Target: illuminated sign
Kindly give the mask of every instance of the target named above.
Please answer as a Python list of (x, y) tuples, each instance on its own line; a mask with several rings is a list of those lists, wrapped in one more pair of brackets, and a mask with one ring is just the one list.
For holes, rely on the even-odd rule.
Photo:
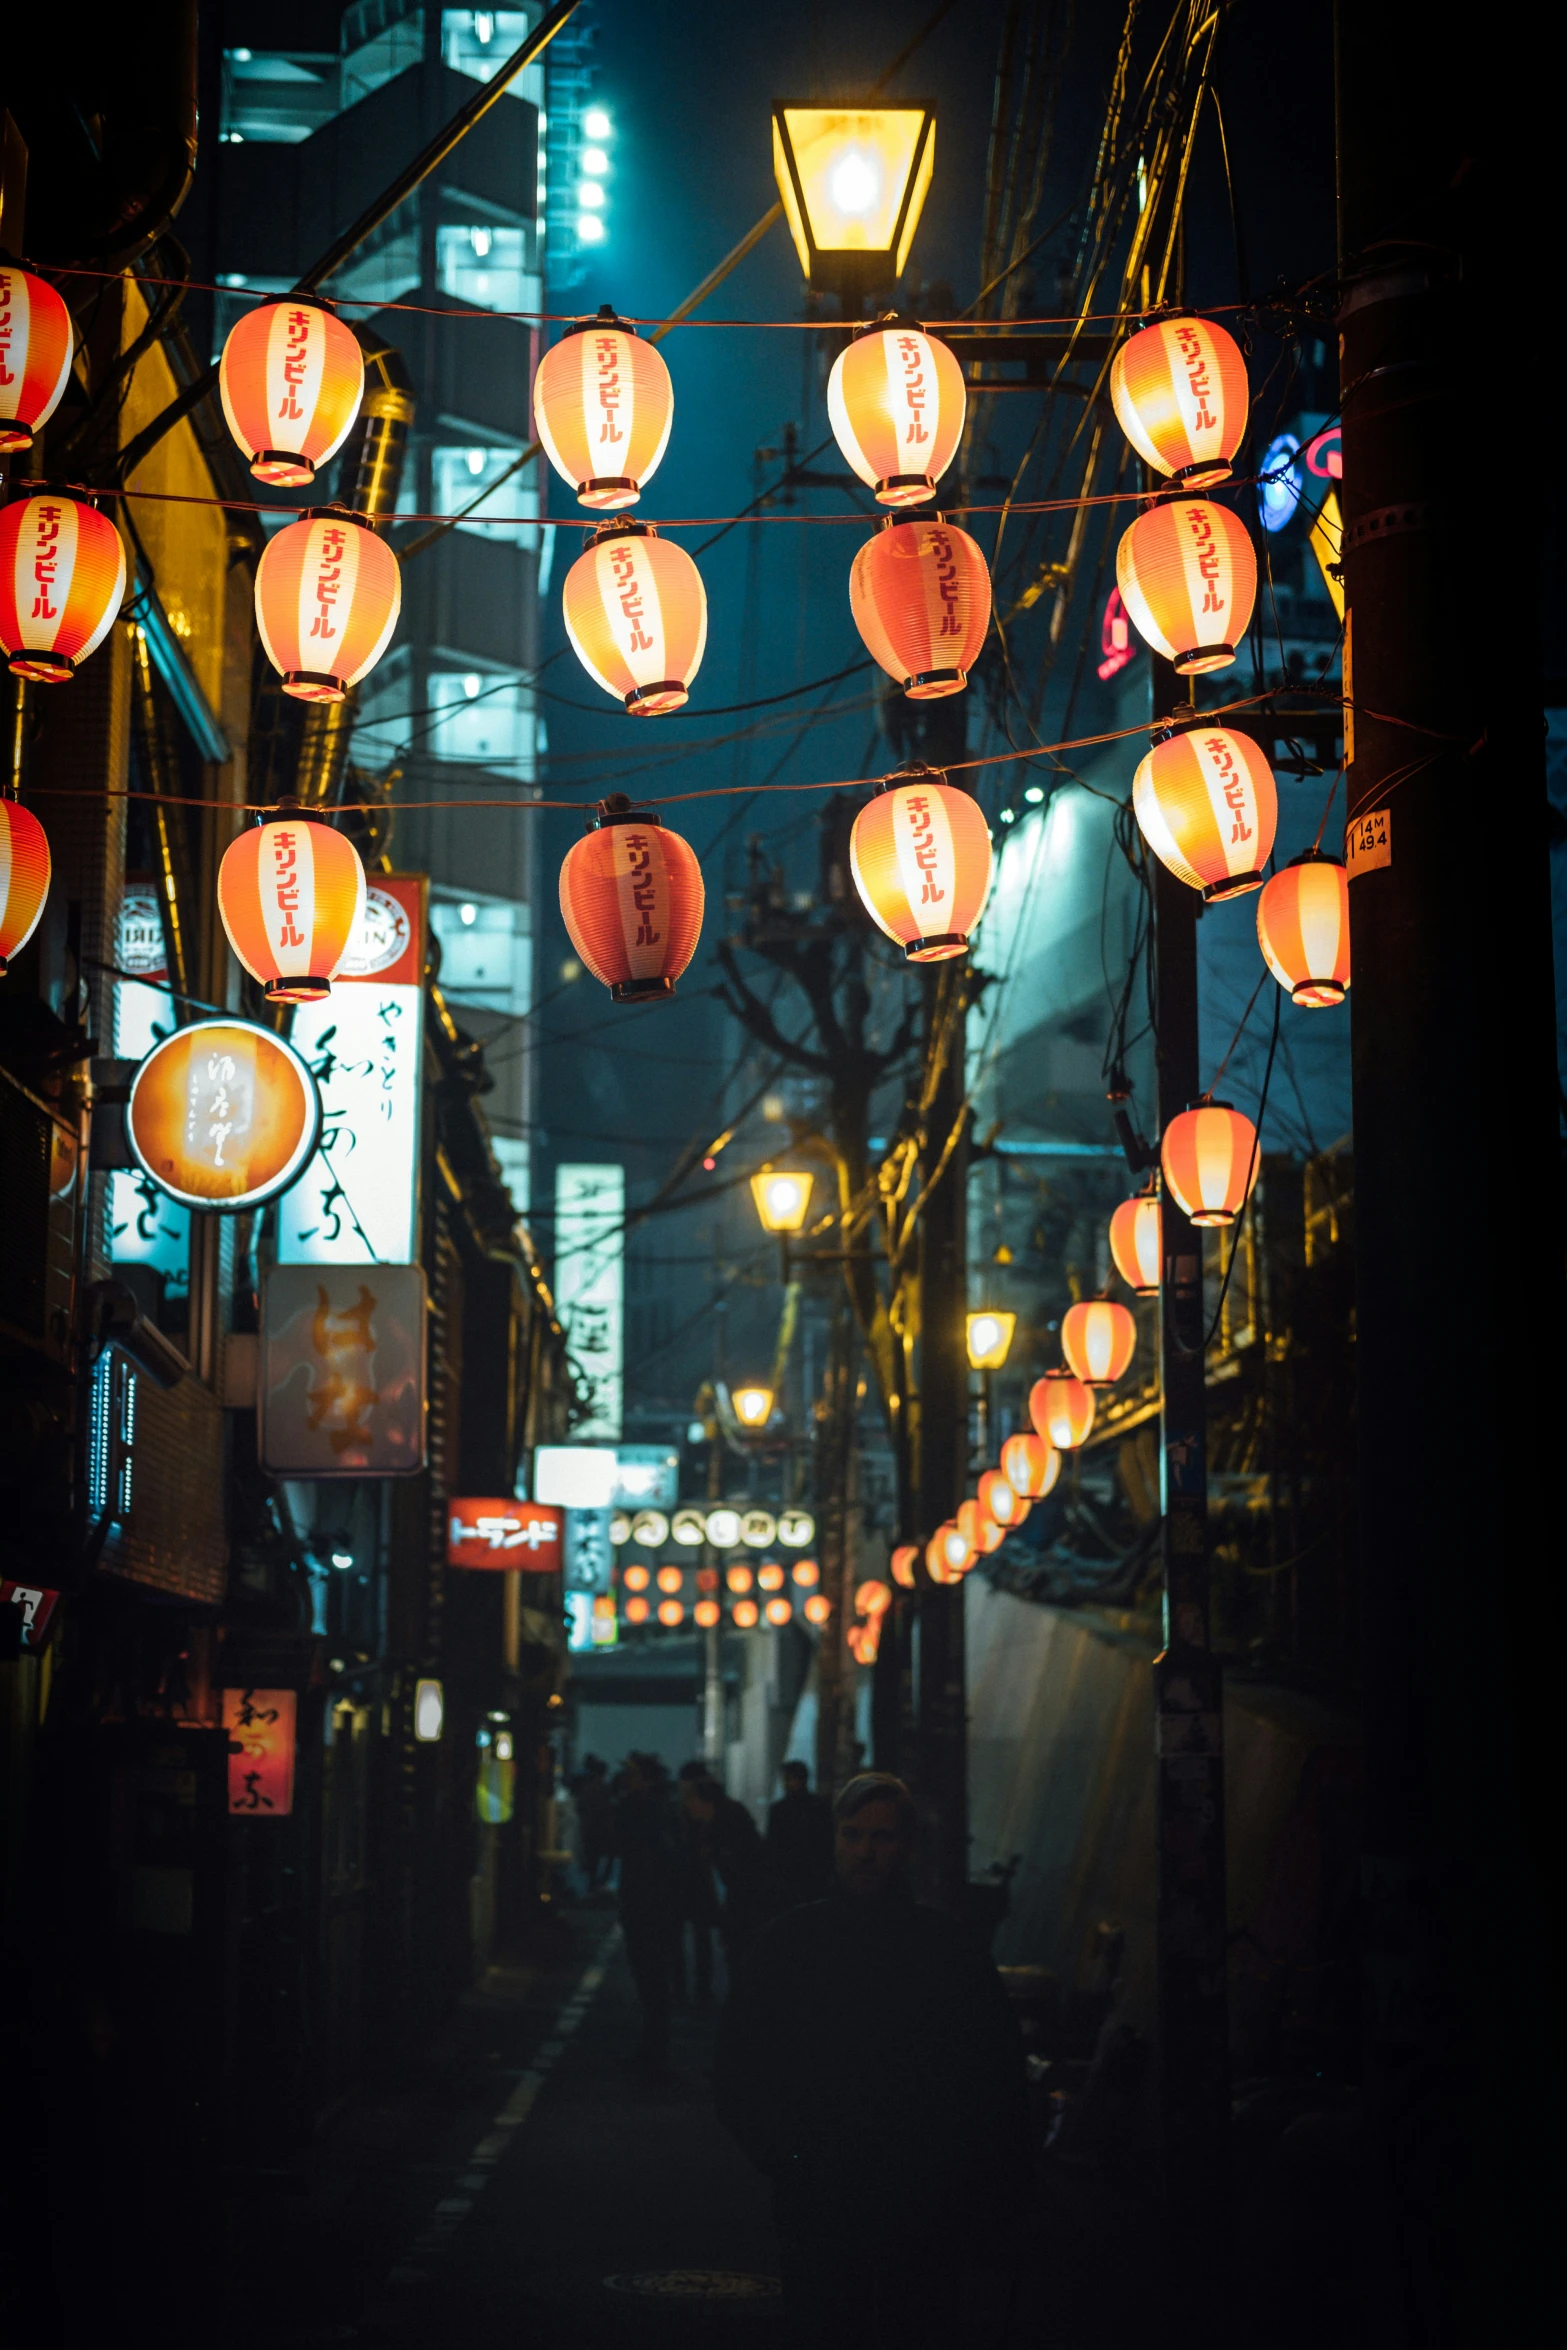
[(1297, 435), (1287, 432), (1274, 437), (1264, 453), (1259, 471), (1258, 504), (1263, 528), (1271, 534), (1283, 529), (1293, 517), (1301, 497), (1301, 479), (1296, 461), (1301, 445)]
[(773, 1542), (776, 1534), (776, 1521), (773, 1515), (764, 1509), (757, 1508), (745, 1512), (741, 1521), (741, 1538), (746, 1547), (765, 1548)]
[[(566, 1594), (564, 1606), (568, 1649), (577, 1652), (618, 1645), (618, 1622), (615, 1599), (612, 1594), (590, 1595), (584, 1591)], [(642, 1614), (646, 1615), (646, 1603), (642, 1603)], [(628, 1608), (628, 1620), (642, 1620), (631, 1616)]]
[(784, 1546), (790, 1548), (805, 1548), (813, 1541), (816, 1531), (815, 1519), (809, 1511), (790, 1507), (779, 1514), (776, 1529), (777, 1540)]
[(448, 1502), (446, 1563), (452, 1568), (525, 1570), (542, 1573), (557, 1571), (562, 1561), (562, 1512), (553, 1507), (507, 1498), (463, 1499)]
[(0, 1578), (0, 1656), (12, 1653), (24, 1655), (36, 1654), (45, 1647), (60, 1594), (56, 1589)]
[(301, 1478), (412, 1475), (425, 1463), (425, 1283), (420, 1267), (273, 1266), (263, 1281), (258, 1396), (260, 1463), (269, 1474)]
[(670, 1533), (675, 1543), (688, 1547), (699, 1545), (707, 1539), (706, 1521), (702, 1512), (692, 1508), (685, 1508), (675, 1512), (670, 1522)]
[(717, 1548), (733, 1548), (741, 1539), (741, 1513), (726, 1506), (711, 1511), (706, 1515), (705, 1526), (706, 1539)]
[(1310, 472), (1319, 478), (1335, 482), (1342, 479), (1343, 470), (1341, 425), (1332, 424), (1316, 435), (1308, 445), (1305, 452), (1305, 462)]
[(146, 1175), (177, 1202), (198, 1209), (237, 1212), (271, 1199), (295, 1180), (317, 1147), (322, 1109), (313, 1078), (298, 1054), (274, 1032), (236, 1020), (208, 1020), (180, 1029), (156, 1046), (141, 1063), (132, 1087), (125, 1123), (133, 1152)]
[(670, 1520), (662, 1510), (652, 1509), (639, 1512), (628, 1523), (628, 1538), (647, 1548), (659, 1548), (670, 1536)]
[(1101, 626), (1101, 658), (1097, 666), (1097, 674), (1102, 681), (1107, 681), (1129, 665), (1134, 655), (1129, 618), (1118, 588), (1112, 588), (1105, 606)]
[(258, 1818), (283, 1818), (292, 1812), (297, 1700), (294, 1690), (242, 1688), (223, 1691), (223, 1726), (228, 1734), (228, 1812)]
[(679, 1452), (662, 1445), (621, 1445), (616, 1449), (617, 1477), (613, 1503), (626, 1510), (661, 1509), (667, 1511), (677, 1502), (679, 1486)]
[(619, 1164), (567, 1164), (557, 1167), (554, 1280), (556, 1306), (566, 1334), (573, 1371), (588, 1400), (588, 1414), (579, 1424), (583, 1437), (616, 1440), (621, 1432), (623, 1379), (622, 1352), (625, 1176)]
[(567, 1509), (563, 1547), (565, 1585), (567, 1589), (600, 1593), (609, 1591), (612, 1581), (614, 1561), (610, 1529), (611, 1513), (607, 1510)]
[(540, 1446), (535, 1449), (533, 1489), (536, 1499), (562, 1507), (592, 1511), (614, 1506), (618, 1464), (614, 1448), (585, 1445)]

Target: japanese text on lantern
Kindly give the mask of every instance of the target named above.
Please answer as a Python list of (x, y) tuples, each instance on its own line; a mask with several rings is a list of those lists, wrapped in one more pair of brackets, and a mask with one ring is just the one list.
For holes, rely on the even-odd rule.
[(657, 885), (653, 867), (650, 842), (645, 834), (633, 833), (626, 841), (632, 900), (638, 915), (638, 926), (633, 943), (640, 946), (658, 944), (661, 934), (653, 919), (657, 910)]
[(626, 435), (618, 426), (617, 417), (621, 394), (618, 342), (614, 336), (595, 337), (595, 357), (597, 365), (597, 392), (601, 415), (600, 444), (612, 444), (622, 441)]
[(282, 921), (278, 943), (283, 946), (302, 946), (306, 940), (295, 919), (299, 908), (300, 886), (298, 871), (298, 837), (292, 829), (275, 828), (270, 835), (274, 872), (275, 899)]
[(258, 1818), (282, 1818), (292, 1813), (297, 1701), (293, 1690), (242, 1688), (223, 1691), (223, 1725), (228, 1734), (228, 1812)]
[(55, 586), (58, 563), (58, 548), (62, 508), (51, 504), (35, 508), (38, 526), (35, 542), (34, 573), (37, 591), (32, 614), (33, 618), (51, 619), (58, 616), (58, 607), (49, 600)]
[(924, 346), (920, 337), (904, 334), (897, 338), (896, 346), (904, 372), (903, 390), (908, 415), (904, 427), (904, 437), (911, 445), (926, 442), (930, 437), (923, 414), (927, 393), (924, 365)]
[(1187, 508), (1187, 520), (1191, 529), (1196, 550), (1198, 571), (1205, 583), (1205, 593), (1201, 611), (1206, 612), (1222, 612), (1226, 601), (1218, 592), (1221, 565), (1212, 525), (1204, 505), (1198, 504)]
[(328, 639), (337, 633), (333, 613), (342, 578), (343, 560), (347, 547), (346, 535), (340, 526), (329, 526), (323, 531), (316, 589), (318, 609), (311, 626), (311, 638)]
[(624, 542), (611, 549), (611, 562), (615, 588), (624, 615), (630, 626), (626, 647), (631, 651), (651, 650), (654, 640), (643, 628), (644, 601), (637, 581), (635, 564), (630, 545)]
[(1222, 793), (1233, 819), (1230, 837), (1233, 844), (1243, 842), (1252, 838), (1252, 830), (1243, 821), (1247, 798), (1245, 782), (1237, 770), (1234, 756), (1222, 733), (1208, 737), (1204, 746), (1217, 771)]
[(1216, 428), (1217, 420), (1208, 407), (1211, 384), (1200, 338), (1192, 326), (1184, 325), (1177, 329), (1176, 339), (1187, 374), (1189, 388), (1195, 407), (1193, 425), (1195, 430), (1210, 430)]
[(15, 372), (9, 366), (11, 345), (15, 329), (15, 311), (13, 301), (13, 280), (10, 272), (0, 268), (0, 388), (8, 387), (16, 381)]
[(915, 860), (922, 876), (921, 904), (938, 904), (947, 892), (937, 884), (936, 871), (939, 855), (928, 795), (911, 792), (904, 803), (910, 820)]
[(288, 314), (286, 325), (286, 341), (282, 367), (284, 394), (278, 413), (280, 418), (295, 422), (303, 419), (305, 412), (298, 398), (298, 392), (306, 377), (310, 334), (310, 312), (296, 308)]

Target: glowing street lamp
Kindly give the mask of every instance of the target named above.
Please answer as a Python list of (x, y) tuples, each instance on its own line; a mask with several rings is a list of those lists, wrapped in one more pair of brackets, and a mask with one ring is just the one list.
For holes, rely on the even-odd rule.
[(967, 1348), (970, 1366), (982, 1372), (1003, 1368), (1008, 1356), (1017, 1318), (1015, 1313), (988, 1309), (967, 1314), (966, 1322)]
[(769, 1387), (757, 1385), (735, 1388), (731, 1394), (731, 1400), (737, 1420), (745, 1429), (756, 1430), (764, 1429), (772, 1415), (775, 1400), (773, 1392)]
[(901, 278), (932, 177), (934, 162), (934, 116), (928, 108), (809, 108), (775, 105), (773, 112), (774, 169), (784, 210), (804, 274), (811, 283), (853, 297)]
[(815, 1178), (808, 1172), (783, 1171), (767, 1168), (750, 1178), (750, 1183), (759, 1218), (765, 1231), (778, 1236), (780, 1244), (780, 1278), (786, 1286), (790, 1278), (789, 1236), (802, 1230), (808, 1211)]

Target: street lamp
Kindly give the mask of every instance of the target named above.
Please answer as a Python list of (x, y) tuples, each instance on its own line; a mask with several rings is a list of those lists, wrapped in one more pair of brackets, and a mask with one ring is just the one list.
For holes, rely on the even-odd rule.
[(731, 1400), (737, 1420), (747, 1429), (758, 1430), (765, 1428), (772, 1415), (775, 1398), (771, 1388), (761, 1385), (738, 1387), (731, 1392)]
[(776, 105), (773, 110), (774, 169), (785, 213), (803, 271), (811, 285), (838, 292), (847, 303), (901, 277), (932, 177), (934, 161), (934, 116), (927, 108), (859, 109), (805, 108)]
[(968, 1359), (972, 1368), (988, 1372), (1003, 1367), (1008, 1357), (1017, 1319), (1014, 1312), (985, 1309), (968, 1314), (966, 1321)]
[(781, 1278), (786, 1286), (790, 1278), (788, 1237), (802, 1230), (809, 1207), (814, 1181), (813, 1175), (807, 1172), (781, 1171), (768, 1168), (751, 1177), (750, 1183), (759, 1218), (765, 1231), (778, 1236), (780, 1241)]

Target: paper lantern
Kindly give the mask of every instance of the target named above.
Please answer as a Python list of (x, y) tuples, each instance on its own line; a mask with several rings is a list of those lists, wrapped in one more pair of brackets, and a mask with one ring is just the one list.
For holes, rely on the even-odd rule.
[(857, 1588), (855, 1594), (855, 1607), (860, 1614), (870, 1617), (880, 1616), (890, 1608), (893, 1596), (889, 1585), (875, 1578), (862, 1582)]
[(818, 1562), (813, 1559), (805, 1559), (796, 1562), (792, 1570), (792, 1579), (799, 1587), (808, 1588), (816, 1586), (821, 1578)]
[(380, 660), (395, 630), (400, 610), (400, 569), (395, 555), (367, 524), (340, 507), (328, 506), (280, 530), (267, 542), (256, 571), (255, 599), (258, 630), (269, 659), (281, 674), (284, 693), (307, 702), (336, 703)]
[(861, 900), (881, 930), (902, 946), (909, 961), (928, 962), (963, 954), (988, 894), (992, 868), (991, 842), (984, 819), (972, 796), (948, 784), (937, 770), (922, 767), (887, 778), (855, 819), (850, 840), (850, 868)]
[(621, 794), (599, 805), (592, 831), (573, 845), (562, 864), (559, 887), (561, 914), (579, 957), (620, 1003), (671, 997), (695, 950), (701, 931), (705, 898), (700, 865), (686, 840), (663, 827), (657, 815), (634, 811)]
[(750, 1599), (741, 1599), (734, 1604), (731, 1613), (731, 1619), (736, 1629), (745, 1630), (755, 1628), (758, 1623), (760, 1611), (756, 1602)]
[(228, 427), (256, 479), (277, 487), (307, 487), (343, 445), (358, 416), (364, 392), (364, 356), (357, 338), (330, 307), (317, 300), (294, 297), (258, 306), (238, 319), (225, 341), (219, 368), (220, 397)]
[(656, 1611), (658, 1622), (667, 1628), (677, 1628), (684, 1621), (685, 1611), (683, 1603), (679, 1600), (666, 1598), (659, 1603)]
[(918, 1556), (918, 1545), (899, 1545), (892, 1549), (890, 1557), (890, 1569), (894, 1582), (906, 1590), (913, 1590), (918, 1586), (914, 1567)]
[(659, 715), (682, 707), (704, 654), (707, 630), (706, 595), (697, 566), (681, 547), (655, 536), (651, 525), (629, 521), (600, 524), (591, 544), (572, 566), (562, 591), (565, 626), (574, 650), (592, 679), (634, 715)]
[(1050, 1372), (1033, 1385), (1028, 1401), (1029, 1414), (1038, 1435), (1061, 1452), (1081, 1446), (1092, 1430), (1095, 1414), (1094, 1396), (1088, 1385), (1068, 1369)]
[(1031, 1502), (1046, 1498), (1057, 1482), (1061, 1467), (1061, 1456), (1054, 1446), (1037, 1434), (1022, 1432), (1008, 1438), (1001, 1450), (1001, 1472), (1016, 1493)]
[(304, 1002), (325, 997), (361, 923), (367, 884), (360, 858), (350, 839), (319, 820), (289, 813), (239, 834), (225, 852), (218, 873), (219, 914), (233, 952), (252, 977), (262, 982), (267, 999), (276, 1002)]
[(977, 1497), (980, 1512), (1005, 1531), (1009, 1531), (1023, 1522), (1032, 1507), (1031, 1499), (1019, 1493), (1000, 1469), (985, 1471), (979, 1481)]
[(870, 654), (912, 700), (934, 699), (961, 692), (985, 640), (992, 608), (988, 566), (975, 540), (940, 517), (887, 523), (858, 551), (851, 570), (850, 595), (852, 618)]
[(834, 437), (846, 462), (883, 505), (902, 506), (925, 502), (949, 467), (960, 443), (966, 409), (966, 390), (961, 364), (947, 345), (910, 324), (861, 328), (833, 364), (828, 383), (828, 414)]
[(977, 1499), (970, 1497), (960, 1505), (956, 1521), (958, 1528), (974, 1555), (988, 1555), (999, 1547), (1004, 1538), (1004, 1529), (980, 1509)]
[(763, 1612), (768, 1624), (775, 1627), (786, 1625), (792, 1621), (793, 1613), (792, 1603), (787, 1596), (776, 1596), (767, 1600)]
[(705, 1630), (717, 1627), (721, 1619), (721, 1609), (718, 1602), (711, 1599), (701, 1599), (696, 1602), (693, 1611), (694, 1622), (700, 1628)]
[(956, 1522), (948, 1519), (927, 1542), (925, 1557), (927, 1572), (934, 1583), (945, 1585), (957, 1584), (974, 1561), (972, 1547)]
[(831, 1614), (831, 1602), (820, 1592), (813, 1594), (805, 1600), (803, 1610), (806, 1620), (814, 1626), (824, 1625), (829, 1619)]
[(631, 1593), (645, 1593), (649, 1587), (651, 1578), (650, 1571), (646, 1566), (639, 1564), (632, 1564), (625, 1569), (622, 1576), (623, 1587)]
[(1136, 1348), (1136, 1323), (1128, 1308), (1107, 1298), (1075, 1303), (1063, 1317), (1061, 1328), (1062, 1349), (1071, 1370), (1090, 1387), (1112, 1386), (1124, 1375)]
[(1265, 960), (1279, 984), (1289, 989), (1294, 1003), (1311, 1009), (1341, 1004), (1350, 984), (1350, 938), (1347, 875), (1342, 862), (1310, 850), (1277, 873), (1264, 887), (1257, 908), (1258, 937)]
[(1162, 1263), (1162, 1236), (1160, 1202), (1153, 1192), (1145, 1192), (1123, 1201), (1113, 1213), (1109, 1229), (1110, 1254), (1122, 1279), (1138, 1296), (1157, 1296), (1161, 1285)]
[(1176, 499), (1156, 506), (1140, 515), (1122, 536), (1117, 557), (1118, 586), (1129, 616), (1146, 643), (1186, 676), (1230, 666), (1250, 621), (1256, 593), (1256, 561), (1245, 526), (1226, 508), (1205, 499)]
[(42, 683), (65, 682), (105, 638), (119, 611), (126, 583), (125, 549), (115, 525), (86, 501), (56, 492), (20, 496), (0, 511), (0, 639), (12, 674)]
[(1231, 1224), (1247, 1202), (1260, 1166), (1257, 1133), (1251, 1121), (1226, 1103), (1203, 1101), (1178, 1114), (1166, 1127), (1161, 1146), (1161, 1162), (1167, 1189), (1194, 1226), (1217, 1227)]
[(552, 465), (584, 507), (605, 512), (634, 505), (665, 453), (672, 423), (674, 387), (660, 352), (605, 307), (596, 318), (575, 322), (544, 356), (534, 377), (533, 400), (534, 427)]
[(50, 851), (45, 831), (29, 810), (10, 798), (0, 797), (0, 977), (6, 973), (11, 959), (26, 945), (37, 925), (46, 901), (51, 875)]
[(667, 1596), (679, 1595), (683, 1587), (683, 1571), (679, 1566), (669, 1565), (658, 1569), (655, 1579), (658, 1590)]
[(1131, 445), (1150, 466), (1186, 488), (1208, 487), (1228, 479), (1248, 421), (1248, 384), (1244, 357), (1232, 336), (1212, 322), (1188, 315), (1157, 320), (1125, 341), (1113, 358), (1110, 389), (1115, 416)]
[(734, 1565), (727, 1569), (725, 1581), (730, 1592), (738, 1596), (745, 1596), (752, 1590), (754, 1577), (752, 1568), (744, 1565)]
[(1138, 766), (1133, 783), (1133, 811), (1145, 841), (1169, 870), (1212, 902), (1260, 887), (1277, 828), (1277, 792), (1271, 767), (1255, 741), (1220, 725), (1197, 725), (1157, 741)]
[(12, 263), (0, 261), (0, 454), (25, 451), (57, 407), (70, 375), (73, 355), (73, 333), (70, 315), (60, 294), (51, 284)]
[(778, 1562), (773, 1561), (762, 1564), (757, 1573), (757, 1587), (764, 1592), (777, 1592), (783, 1589), (787, 1580), (784, 1568)]

